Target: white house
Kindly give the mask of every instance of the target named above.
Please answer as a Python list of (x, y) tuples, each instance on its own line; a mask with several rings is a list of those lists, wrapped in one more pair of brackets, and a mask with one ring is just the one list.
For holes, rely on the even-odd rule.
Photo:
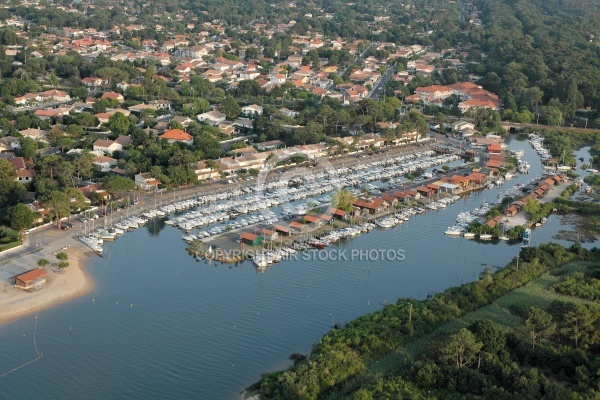
[(210, 125), (217, 126), (226, 120), (226, 114), (222, 113), (218, 111), (211, 111), (201, 114), (197, 115), (197, 119), (201, 122), (204, 122)]
[(148, 104), (155, 108), (157, 110), (170, 110), (172, 105), (173, 104), (169, 101), (165, 100), (153, 100), (148, 102)]
[(59, 90), (53, 89), (51, 90), (45, 91), (41, 93), (40, 94), (40, 98), (41, 97), (43, 101), (55, 101), (59, 102), (66, 101), (72, 100), (71, 99), (70, 95), (66, 92)]
[(124, 148), (121, 144), (116, 142), (112, 140), (101, 139), (97, 139), (93, 144), (93, 151), (101, 151), (107, 155), (112, 155), (114, 151), (120, 151)]
[(99, 171), (104, 172), (108, 172), (117, 165), (117, 160), (113, 158), (106, 156), (97, 156), (94, 161), (93, 163), (94, 165)]
[(474, 130), (476, 126), (472, 123), (464, 121), (459, 121), (452, 124), (452, 130), (457, 131), (462, 133), (465, 130)]
[(242, 115), (243, 114), (247, 116), (254, 116), (254, 114), (258, 114), (259, 116), (263, 114), (263, 107), (259, 105), (255, 104), (253, 104), (241, 108)]
[(245, 118), (237, 118), (233, 123), (234, 126), (242, 128), (246, 128), (250, 129), (253, 128), (253, 122), (251, 119)]
[(277, 74), (270, 75), (270, 82), (276, 85), (284, 84), (286, 81), (286, 75), (279, 73), (275, 73)]

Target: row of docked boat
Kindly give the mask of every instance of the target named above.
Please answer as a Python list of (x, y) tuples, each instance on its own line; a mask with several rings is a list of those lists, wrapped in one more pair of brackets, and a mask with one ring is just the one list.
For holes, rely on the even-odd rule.
[(529, 134), (529, 140), (531, 145), (543, 161), (547, 161), (550, 157), (550, 153), (548, 149), (544, 148), (544, 138), (536, 134), (532, 133), (533, 134)]
[[(337, 187), (343, 187), (358, 181), (377, 179), (449, 162), (457, 160), (455, 155), (437, 155), (429, 150), (417, 153), (399, 156), (389, 160), (338, 168), (334, 171), (310, 171), (304, 175), (300, 172), (295, 179), (301, 183), (301, 187), (289, 187), (287, 180), (271, 181), (253, 188), (234, 188), (224, 193), (202, 196), (197, 201), (203, 206), (166, 221), (167, 225), (176, 226), (185, 231), (184, 240), (188, 241), (215, 235), (233, 229), (237, 229), (257, 223), (272, 225), (277, 221), (277, 215), (269, 209), (284, 204), (279, 215), (285, 219), (305, 215), (312, 208), (327, 205), (331, 202), (331, 192)], [(204, 232), (189, 234), (200, 228), (208, 228)], [(240, 220), (235, 219), (240, 215), (245, 215)], [(303, 200), (304, 204), (292, 204)]]
[(94, 220), (90, 220), (84, 219), (84, 234), (77, 238), (97, 253), (102, 255), (103, 249), (102, 244), (107, 241), (113, 241), (128, 231), (135, 230), (142, 226), (146, 225), (149, 220), (166, 216), (166, 214), (186, 209), (199, 204), (196, 200), (186, 200), (177, 202), (161, 207), (146, 211), (136, 216), (132, 216), (123, 218), (114, 224), (110, 224), (104, 227), (96, 229), (86, 225), (93, 224)]
[(266, 251), (259, 253), (253, 255), (252, 260), (255, 265), (261, 270), (262, 270), (272, 264), (277, 263), (281, 261), (289, 258), (298, 252), (296, 250), (289, 247), (282, 247), (277, 249)]
[[(449, 236), (461, 236), (465, 238), (470, 239), (477, 238), (481, 240), (489, 240), (493, 238), (492, 234), (486, 233), (481, 233), (477, 234), (473, 232), (468, 231), (468, 228), (462, 225), (455, 225), (447, 228), (443, 233)], [(501, 240), (509, 240), (509, 238), (503, 235), (498, 238)]]
[(455, 196), (445, 197), (440, 199), (436, 201), (432, 201), (426, 204), (425, 207), (426, 209), (431, 210), (444, 209), (449, 205), (459, 200), (461, 196)]

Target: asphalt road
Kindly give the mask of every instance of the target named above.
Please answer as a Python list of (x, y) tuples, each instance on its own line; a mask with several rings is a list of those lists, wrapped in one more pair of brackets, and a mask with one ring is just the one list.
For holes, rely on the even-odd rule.
[(381, 91), (385, 86), (385, 85), (390, 78), (392, 76), (395, 69), (395, 65), (391, 65), (393, 66), (389, 66), (384, 75), (382, 75), (376, 84), (373, 88), (368, 97), (372, 99), (378, 99)]

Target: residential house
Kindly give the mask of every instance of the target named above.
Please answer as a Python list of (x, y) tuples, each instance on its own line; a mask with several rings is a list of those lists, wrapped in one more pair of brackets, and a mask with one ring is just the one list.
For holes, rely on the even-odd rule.
[(193, 120), (189, 118), (190, 117), (176, 115), (170, 120), (172, 121), (180, 123), (184, 128), (188, 127), (191, 122), (193, 122)]
[(108, 172), (117, 165), (117, 160), (113, 158), (106, 156), (96, 156), (93, 163), (94, 167), (98, 169), (99, 171), (104, 172)]
[(42, 101), (52, 101), (59, 102), (70, 101), (71, 99), (70, 95), (66, 92), (60, 90), (52, 89), (40, 93), (40, 98), (41, 96)]
[(153, 100), (148, 102), (148, 104), (154, 108), (156, 110), (171, 110), (172, 104), (170, 101), (166, 100), (158, 99), (160, 100)]
[(20, 148), (20, 143), (19, 138), (14, 137), (10, 136), (6, 136), (4, 137), (0, 137), (0, 153), (5, 152), (12, 152), (15, 150)]
[(27, 137), (32, 139), (37, 142), (38, 141), (43, 140), (45, 136), (45, 131), (40, 129), (34, 128), (30, 128), (23, 130), (19, 131), (19, 133), (25, 137)]
[(269, 79), (272, 84), (277, 85), (281, 85), (285, 84), (287, 79), (286, 75), (280, 73), (276, 73), (269, 76)]
[(233, 125), (238, 127), (243, 128), (251, 129), (253, 126), (253, 122), (251, 119), (245, 118), (237, 118), (233, 123)]
[(150, 110), (155, 111), (155, 109), (153, 106), (146, 104), (139, 104), (135, 105), (128, 107), (128, 110), (135, 113), (140, 113), (144, 110)]
[(124, 101), (124, 98), (122, 94), (114, 92), (105, 92), (101, 97), (101, 99), (105, 99), (112, 100), (120, 102), (119, 103)]
[(81, 192), (82, 194), (87, 200), (89, 203), (92, 193), (96, 193), (101, 198), (105, 200), (110, 200), (110, 195), (107, 191), (103, 189), (103, 185), (100, 181), (100, 183), (96, 183), (85, 185), (87, 186), (79, 187), (77, 190)]
[(158, 137), (161, 139), (165, 139), (170, 143), (178, 142), (187, 144), (191, 145), (193, 141), (193, 136), (179, 129), (172, 129), (167, 131)]
[(294, 118), (299, 116), (300, 114), (299, 112), (290, 110), (286, 108), (283, 108), (278, 111), (281, 113), (281, 114), (287, 117)]
[(218, 111), (211, 111), (209, 112), (203, 113), (196, 116), (196, 117), (200, 122), (204, 122), (208, 124), (213, 126), (217, 126), (226, 120), (226, 114), (222, 113)]
[(45, 120), (49, 119), (53, 117), (61, 117), (68, 114), (69, 110), (64, 108), (56, 108), (54, 109), (39, 109), (34, 112), (34, 115), (38, 117), (41, 120)]
[(218, 125), (219, 133), (225, 136), (230, 136), (236, 133), (236, 127), (230, 124), (222, 123)]
[(24, 159), (21, 157), (12, 157), (8, 160), (15, 169), (17, 176), (15, 180), (20, 183), (28, 183), (32, 181), (36, 175), (35, 171), (31, 169), (28, 169)]
[(395, 196), (386, 194), (385, 194), (381, 196), (382, 201), (383, 200), (389, 204), (391, 208), (396, 208), (397, 204), (398, 204), (398, 200)]
[(253, 147), (248, 147), (244, 148), (236, 149), (231, 150), (231, 153), (233, 153), (235, 157), (239, 157), (257, 153), (257, 150)]
[(115, 143), (119, 144), (123, 147), (124, 147), (132, 143), (133, 141), (131, 137), (129, 136), (123, 135), (121, 135), (115, 139)]
[(256, 114), (260, 116), (261, 115), (263, 114), (263, 107), (259, 105), (255, 104), (251, 104), (253, 105), (246, 106), (241, 108), (241, 111), (244, 115), (252, 117)]
[(153, 177), (148, 173), (140, 173), (135, 175), (134, 181), (139, 188), (143, 190), (153, 190), (157, 189), (161, 182)]
[(91, 88), (98, 88), (104, 85), (108, 84), (108, 81), (98, 77), (86, 77), (81, 80), (81, 81), (86, 87)]
[(114, 151), (121, 151), (123, 147), (121, 144), (116, 142), (112, 140), (102, 139), (97, 139), (93, 144), (93, 151), (101, 151), (107, 155), (112, 155)]
[(28, 93), (24, 95), (19, 97), (14, 97), (14, 101), (17, 106), (35, 106), (39, 104), (42, 100), (42, 97), (37, 93)]
[(218, 178), (220, 175), (220, 171), (217, 169), (210, 168), (205, 161), (198, 161), (197, 163), (193, 163), (191, 166), (198, 180), (201, 181)]
[(258, 150), (263, 151), (270, 151), (275, 150), (283, 146), (284, 144), (285, 143), (280, 140), (271, 140), (273, 141), (268, 141), (256, 144)]

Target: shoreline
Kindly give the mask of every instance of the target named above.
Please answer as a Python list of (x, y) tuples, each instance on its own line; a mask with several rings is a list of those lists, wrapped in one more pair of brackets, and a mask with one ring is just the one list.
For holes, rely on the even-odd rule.
[[(64, 251), (70, 256), (67, 261), (71, 264), (62, 273), (56, 273), (51, 267), (46, 267), (48, 274), (48, 281), (44, 287), (36, 291), (28, 292), (9, 286), (5, 290), (0, 288), (0, 328), (4, 325), (15, 320), (66, 302), (89, 293), (93, 290), (95, 286), (93, 281), (86, 272), (84, 267), (92, 252), (86, 251), (87, 247), (73, 245)], [(51, 260), (55, 257), (40, 253), (33, 254), (34, 259), (46, 258)], [(37, 267), (36, 262), (31, 262), (32, 267)]]

